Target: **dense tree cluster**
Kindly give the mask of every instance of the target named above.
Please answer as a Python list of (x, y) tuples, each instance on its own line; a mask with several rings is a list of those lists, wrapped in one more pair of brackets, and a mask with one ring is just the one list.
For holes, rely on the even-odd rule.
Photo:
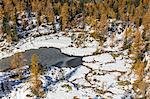
[[(137, 27), (141, 25), (142, 23), (145, 27), (145, 30), (149, 28), (150, 21), (149, 23), (150, 13), (149, 15), (150, 10), (149, 6), (150, 4), (149, 0), (2, 0), (1, 6), (0, 9), (0, 19), (2, 20), (1, 33), (2, 34), (6, 33), (7, 34), (9, 39), (12, 39), (12, 41), (17, 41), (18, 39), (16, 26), (17, 24), (17, 17), (19, 13), (26, 11), (28, 14), (29, 19), (31, 15), (31, 12), (36, 12), (37, 16), (38, 24), (40, 25), (44, 20), (46, 18), (48, 22), (54, 22), (54, 16), (57, 15), (61, 16), (62, 30), (63, 30), (67, 27), (72, 27), (78, 24), (72, 24), (72, 22), (77, 21), (75, 17), (79, 14), (83, 17), (81, 21), (83, 21), (84, 24), (88, 24), (95, 27), (98, 32), (102, 30), (105, 24), (107, 19), (111, 18), (115, 18), (119, 20), (128, 21), (129, 21), (133, 22), (137, 24)], [(98, 23), (96, 20), (99, 20)], [(96, 25), (94, 25), (96, 21)]]
[[(145, 50), (150, 50), (150, 0), (3, 0), (0, 4), (0, 39), (6, 39), (7, 42), (11, 44), (13, 42), (19, 40), (18, 31), (18, 27), (19, 25), (18, 20), (22, 20), (22, 25), (23, 31), (29, 25), (28, 21), (32, 18), (32, 13), (35, 13), (37, 21), (37, 26), (39, 26), (46, 21), (48, 23), (55, 24), (55, 17), (60, 16), (61, 29), (63, 32), (67, 28), (74, 28), (78, 26), (82, 23), (82, 29), (84, 29), (85, 25), (91, 26), (94, 32), (89, 35), (94, 38), (98, 42), (101, 47), (105, 41), (105, 35), (108, 24), (108, 19), (114, 19), (135, 24), (137, 30), (133, 30), (133, 29), (129, 23), (128, 28), (125, 28), (124, 37), (124, 42), (123, 44), (125, 49), (127, 48), (131, 50), (131, 54), (134, 56), (135, 62), (133, 67), (135, 71), (138, 76), (138, 80), (134, 84), (134, 89), (139, 88), (141, 89), (141, 93), (144, 94), (144, 90), (146, 86), (145, 82), (143, 80), (144, 68), (145, 64), (142, 61), (142, 55)], [(33, 94), (39, 95), (41, 91), (39, 92), (41, 86), (41, 82), (39, 77), (40, 75), (40, 70), (38, 62), (38, 56), (34, 54), (31, 60), (31, 79), (33, 83), (32, 90)], [(19, 54), (14, 55), (11, 61), (11, 68), (17, 68), (23, 65), (22, 61), (23, 57), (21, 53), (17, 53)], [(88, 32), (84, 32), (84, 33), (77, 36), (81, 39), (75, 44), (82, 45), (83, 41), (86, 41), (86, 35), (84, 34)], [(113, 41), (115, 38), (115, 33), (112, 33), (112, 44), (109, 45), (113, 47), (115, 42)], [(142, 24), (144, 27), (144, 32), (142, 33), (139, 28)], [(19, 15), (23, 13), (23, 12), (27, 14), (19, 19)], [(132, 44), (128, 44), (131, 39), (132, 39)], [(20, 76), (22, 74), (18, 71)]]

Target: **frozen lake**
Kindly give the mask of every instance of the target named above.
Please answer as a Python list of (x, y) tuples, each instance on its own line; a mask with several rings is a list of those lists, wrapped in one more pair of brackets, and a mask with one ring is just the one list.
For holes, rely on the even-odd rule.
[[(62, 67), (62, 66), (73, 67), (77, 66), (81, 64), (82, 64), (82, 57), (77, 57), (66, 55), (62, 53), (61, 52), (59, 49), (55, 48), (41, 48), (37, 49), (34, 49), (28, 50), (22, 53), (24, 58), (26, 61), (24, 63), (25, 65), (29, 65), (31, 64), (31, 60), (32, 54), (37, 54), (39, 58), (39, 61), (42, 66), (53, 66), (51, 65), (55, 66)], [(11, 57), (8, 57), (0, 60), (0, 71), (2, 71), (8, 69), (9, 69), (11, 60), (12, 59), (12, 55)]]

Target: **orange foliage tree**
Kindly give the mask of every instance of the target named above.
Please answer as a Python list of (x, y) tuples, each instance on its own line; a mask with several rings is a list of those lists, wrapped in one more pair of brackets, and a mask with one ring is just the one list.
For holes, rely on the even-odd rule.
[(63, 3), (65, 4), (62, 6), (60, 17), (61, 15), (62, 23), (62, 30), (65, 30), (66, 25), (67, 26), (69, 15), (69, 7), (67, 3)]
[(16, 54), (12, 56), (11, 63), (11, 67), (12, 69), (17, 68), (17, 71), (16, 71), (19, 76), (19, 79), (23, 78), (22, 77), (22, 71), (21, 67), (24, 66), (23, 57), (23, 55), (20, 51), (19, 53), (16, 53)]
[(135, 57), (133, 58), (137, 58), (138, 59), (141, 54), (140, 54), (144, 47), (144, 43), (143, 40), (142, 35), (139, 29), (137, 29), (134, 36), (135, 36), (133, 42), (131, 46), (131, 54)]
[(32, 84), (31, 89), (33, 94), (37, 96), (43, 96), (44, 92), (43, 94), (43, 91), (41, 91), (41, 80), (39, 79), (40, 77), (39, 78), (40, 74), (39, 61), (39, 59), (37, 55), (35, 54), (33, 54), (31, 60), (31, 80)]
[(145, 96), (147, 84), (143, 79), (144, 75), (144, 69), (145, 65), (144, 62), (142, 62), (139, 58), (133, 65), (133, 69), (137, 77), (136, 81), (133, 83), (133, 87), (134, 91), (138, 94), (136, 94), (136, 98), (140, 96), (141, 97), (142, 96), (143, 97), (147, 97)]

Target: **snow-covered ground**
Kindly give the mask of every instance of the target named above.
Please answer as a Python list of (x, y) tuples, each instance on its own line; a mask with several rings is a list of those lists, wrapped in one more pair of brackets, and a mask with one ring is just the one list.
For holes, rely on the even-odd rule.
[[(86, 99), (92, 98), (93, 99), (104, 99), (102, 98), (111, 99), (131, 99), (131, 97), (134, 97), (134, 93), (132, 89), (132, 83), (133, 83), (135, 79), (135, 75), (130, 75), (132, 65), (132, 60), (128, 57), (127, 56), (127, 50), (123, 51), (119, 51), (114, 54), (118, 54), (118, 55), (114, 57), (113, 53), (111, 49), (111, 48), (106, 48), (107, 53), (105, 53), (98, 55), (93, 55), (93, 54), (97, 49), (98, 45), (96, 41), (91, 42), (84, 48), (79, 47), (77, 48), (69, 45), (72, 45), (71, 41), (71, 37), (63, 36), (63, 32), (61, 32), (57, 34), (58, 35), (54, 34), (33, 38), (34, 37), (29, 37), (25, 39), (20, 40), (18, 44), (9, 48), (10, 51), (1, 51), (0, 54), (0, 59), (10, 56), (17, 52), (22, 52), (31, 49), (37, 49), (41, 47), (55, 47), (61, 49), (62, 53), (75, 56), (84, 56), (83, 59), (83, 65), (78, 66), (74, 68), (72, 67), (73, 68), (61, 67), (63, 68), (52, 67), (48, 70), (46, 74), (42, 75), (41, 76), (41, 80), (43, 83), (43, 87), (45, 87), (47, 91), (46, 90), (46, 94), (45, 99), (71, 99), (75, 98)], [(27, 81), (14, 86), (14, 88), (5, 96), (1, 98), (4, 99), (34, 99), (37, 97), (30, 97), (27, 95), (31, 94), (30, 86), (30, 82), (28, 81)], [(7, 75), (6, 73), (0, 72), (0, 77), (4, 77), (4, 74)], [(124, 85), (122, 85), (121, 82), (129, 82)], [(0, 82), (2, 82), (2, 78), (0, 78)], [(110, 49), (111, 53), (107, 50)]]
[[(0, 51), (0, 59), (13, 55), (15, 53), (19, 52), (23, 52), (27, 50), (33, 49), (37, 49), (41, 47), (53, 47), (61, 49), (62, 53), (68, 54), (70, 55), (79, 56), (92, 55), (92, 53), (96, 51), (97, 47), (97, 43), (96, 42), (88, 47), (86, 48), (81, 48), (69, 47), (70, 44), (71, 46), (71, 38), (69, 37), (62, 36), (63, 32), (61, 33), (60, 31), (59, 35), (53, 34), (45, 36), (38, 37), (34, 38), (33, 37), (29, 37), (25, 39), (21, 39), (18, 43), (17, 45), (9, 47), (9, 50), (7, 51)], [(7, 43), (6, 42), (2, 42), (6, 44), (4, 47), (5, 49), (7, 45)], [(1, 50), (3, 48), (2, 46)]]
[[(91, 56), (83, 58), (84, 62), (83, 65), (79, 66), (75, 68), (61, 68), (53, 67), (45, 74), (41, 76), (42, 82), (43, 82), (43, 86), (47, 86), (46, 87), (48, 91), (47, 91), (45, 99), (57, 99), (61, 97), (61, 99), (73, 99), (75, 96), (81, 99), (94, 98), (92, 99), (106, 98), (121, 99), (126, 97), (131, 98), (129, 97), (133, 95), (131, 82), (128, 86), (128, 84), (124, 86), (118, 84), (118, 82), (126, 80), (127, 81), (128, 79), (129, 83), (133, 78), (134, 81), (134, 77), (125, 78), (124, 75), (129, 71), (130, 71), (131, 66), (127, 61), (129, 60), (119, 59), (117, 60), (119, 61), (115, 61), (110, 54), (107, 53), (102, 55), (104, 57), (98, 56)], [(29, 98), (28, 96), (27, 98), (27, 94), (31, 94), (29, 87), (30, 87), (30, 82), (26, 82), (16, 86), (8, 96), (3, 98), (4, 99), (15, 99), (34, 99), (33, 97)], [(106, 59), (103, 58), (106, 57)], [(93, 64), (90, 63), (94, 62), (93, 63)]]

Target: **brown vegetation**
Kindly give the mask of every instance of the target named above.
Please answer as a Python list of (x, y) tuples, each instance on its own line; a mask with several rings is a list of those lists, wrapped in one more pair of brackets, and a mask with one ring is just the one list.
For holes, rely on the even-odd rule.
[(33, 94), (39, 97), (43, 97), (44, 95), (43, 89), (41, 87), (42, 81), (41, 83), (40, 76), (41, 72), (40, 74), (39, 60), (38, 56), (35, 54), (33, 54), (31, 60), (31, 81), (32, 83), (31, 90)]
[(137, 29), (134, 35), (134, 40), (131, 47), (131, 53), (133, 56), (133, 57), (138, 59), (139, 57), (140, 59), (141, 52), (142, 52), (144, 48), (144, 44), (141, 32), (140, 33), (139, 29)]
[(13, 55), (13, 58), (11, 60), (11, 65), (10, 63), (11, 67), (10, 65), (11, 69), (16, 69), (17, 74), (19, 75), (19, 79), (23, 78), (22, 77), (22, 71), (21, 67), (24, 66), (23, 56), (21, 52), (18, 52), (20, 53), (15, 53), (17, 54)]
[(144, 70), (145, 66), (144, 62), (143, 62), (139, 60), (138, 60), (134, 63), (133, 67), (133, 71), (134, 69), (136, 76), (137, 74), (137, 79), (136, 80), (133, 84), (133, 88), (134, 90), (137, 94), (136, 98), (137, 97), (141, 95), (143, 96), (141, 97), (146, 97), (145, 92), (146, 94), (147, 83), (143, 80), (144, 76)]

